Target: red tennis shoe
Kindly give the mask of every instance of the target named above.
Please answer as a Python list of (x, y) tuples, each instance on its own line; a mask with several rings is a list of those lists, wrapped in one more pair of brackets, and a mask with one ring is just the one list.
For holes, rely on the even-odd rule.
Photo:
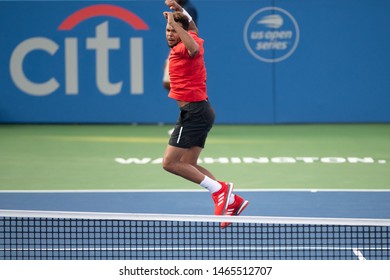
[(215, 215), (224, 215), (227, 207), (229, 199), (233, 191), (233, 187), (234, 187), (233, 183), (227, 183), (218, 181), (221, 185), (222, 186), (220, 190), (212, 194), (212, 198), (214, 202), (215, 205), (214, 212)]
[[(225, 215), (230, 216), (236, 216), (240, 215), (245, 208), (246, 208), (249, 203), (249, 202), (236, 194), (235, 193), (235, 198), (234, 202), (230, 205), (228, 205)], [(220, 226), (223, 229), (230, 225), (232, 223), (228, 222), (222, 222)]]

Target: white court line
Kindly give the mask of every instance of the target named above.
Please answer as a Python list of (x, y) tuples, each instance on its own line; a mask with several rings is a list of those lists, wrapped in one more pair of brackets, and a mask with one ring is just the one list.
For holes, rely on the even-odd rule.
[(352, 249), (352, 250), (354, 254), (358, 257), (358, 260), (366, 260), (366, 259), (359, 249), (355, 248)]
[[(300, 250), (335, 251), (353, 251), (356, 255), (360, 255), (365, 261), (366, 260), (362, 254), (358, 249), (350, 247), (335, 247), (313, 246), (277, 246), (273, 247), (253, 246), (232, 246), (220, 247), (222, 246), (214, 247), (210, 246), (206, 247), (183, 246), (171, 247), (106, 247), (44, 247), (40, 248), (33, 244), (34, 248), (26, 248), (22, 247), (14, 248), (2, 248), (6, 251), (88, 251), (92, 250), (97, 251), (166, 251), (170, 250), (177, 251), (183, 251), (187, 250), (200, 251), (220, 250), (221, 251), (236, 250), (259, 251), (296, 251)], [(362, 250), (389, 250), (390, 248), (368, 248), (362, 248)]]
[[(206, 247), (198, 246), (197, 247), (191, 246), (151, 247), (78, 247), (44, 247), (40, 248), (36, 246), (32, 248), (25, 248), (21, 247), (15, 248), (0, 248), (4, 251), (9, 252), (19, 252), (23, 251), (28, 252), (33, 252), (38, 251), (42, 252), (46, 251), (53, 252), (80, 251), (109, 252), (119, 251), (136, 252), (168, 252), (191, 251), (206, 251), (219, 252), (223, 251), (236, 252), (242, 251), (247, 252), (259, 251), (276, 252), (284, 252), (288, 258), (288, 252), (292, 253), (290, 257), (294, 257), (294, 252), (299, 251), (330, 251), (339, 252), (352, 251), (358, 258), (358, 260), (366, 260), (366, 259), (358, 248), (344, 247), (334, 247), (312, 246), (277, 246), (273, 247), (255, 246), (227, 246), (223, 247), (219, 246), (215, 247), (210, 246)], [(362, 248), (360, 250), (389, 250), (390, 248)], [(317, 257), (321, 257), (320, 253)], [(308, 257), (312, 256), (310, 253)]]

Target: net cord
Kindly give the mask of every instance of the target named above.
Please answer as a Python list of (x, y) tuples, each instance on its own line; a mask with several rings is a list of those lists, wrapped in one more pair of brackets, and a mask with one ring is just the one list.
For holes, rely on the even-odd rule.
[(97, 219), (100, 220), (124, 220), (147, 221), (175, 221), (198, 222), (221, 222), (244, 223), (267, 224), (290, 224), (313, 225), (327, 225), (372, 226), (390, 226), (390, 219), (360, 219), (338, 218), (322, 218), (300, 217), (288, 217), (266, 216), (224, 216), (202, 215), (167, 214), (124, 213), (83, 212), (61, 211), (44, 211), (22, 210), (0, 210), (0, 217), (21, 217), (44, 218), (82, 219), (91, 220)]

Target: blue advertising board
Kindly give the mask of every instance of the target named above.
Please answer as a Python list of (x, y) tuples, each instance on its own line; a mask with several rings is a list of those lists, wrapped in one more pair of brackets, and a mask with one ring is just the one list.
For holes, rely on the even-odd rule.
[[(198, 11), (200, 36), (205, 40), (208, 92), (217, 113), (216, 122), (241, 124), (276, 123), (390, 122), (390, 40), (387, 29), (390, 24), (390, 2), (385, 0), (320, 0), (316, 1), (304, 0), (191, 0)], [(0, 123), (175, 123), (178, 111), (176, 103), (167, 97), (167, 92), (162, 85), (163, 67), (169, 51), (165, 38), (165, 20), (161, 13), (167, 9), (163, 0), (135, 0), (131, 1), (0, 1)]]

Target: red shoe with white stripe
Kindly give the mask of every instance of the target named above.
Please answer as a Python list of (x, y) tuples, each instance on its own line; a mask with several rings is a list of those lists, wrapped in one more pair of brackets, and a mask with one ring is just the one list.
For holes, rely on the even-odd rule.
[[(235, 193), (234, 201), (232, 204), (228, 205), (225, 216), (226, 215), (229, 216), (236, 216), (240, 215), (245, 208), (246, 208), (249, 203), (249, 202), (236, 194)], [(223, 229), (230, 225), (232, 223), (228, 222), (222, 222), (220, 226)]]
[(218, 181), (221, 185), (222, 186), (220, 190), (212, 194), (212, 198), (214, 202), (215, 205), (214, 212), (215, 215), (224, 215), (226, 211), (228, 204), (229, 199), (233, 191), (233, 183), (227, 183)]

